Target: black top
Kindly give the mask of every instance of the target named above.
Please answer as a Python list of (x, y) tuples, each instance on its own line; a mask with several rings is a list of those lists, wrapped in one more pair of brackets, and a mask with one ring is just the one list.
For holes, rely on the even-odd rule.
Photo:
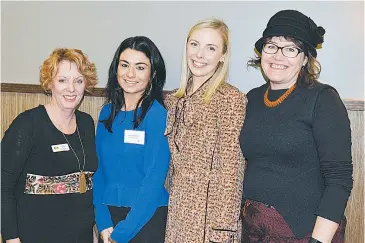
[[(2, 217), (1, 232), (4, 240), (20, 237), (21, 243), (62, 242), (83, 242), (82, 237), (92, 237), (92, 227), (94, 220), (92, 201), (92, 190), (88, 190), (86, 193), (50, 194), (45, 195), (25, 193), (27, 173), (44, 176), (60, 176), (79, 172), (78, 162), (72, 150), (60, 152), (53, 152), (51, 145), (63, 144), (67, 143), (63, 135), (53, 124), (48, 115), (44, 106), (41, 105), (22, 113), (13, 121), (3, 138), (1, 144), (1, 160), (2, 164), (1, 173), (1, 203)], [(97, 167), (97, 158), (95, 147), (94, 122), (90, 115), (76, 110), (77, 124), (86, 155), (85, 172), (95, 172)], [(70, 135), (65, 135), (83, 165), (83, 155), (79, 138), (76, 131)], [(80, 232), (88, 232), (89, 236), (80, 236)]]
[[(244, 199), (250, 199), (273, 205), (287, 221), (296, 237), (301, 238), (313, 230), (317, 215), (336, 222), (341, 221), (352, 186), (351, 130), (347, 112), (336, 90), (328, 85), (318, 83), (309, 88), (298, 87), (278, 106), (271, 108), (265, 106), (263, 99), (268, 83), (250, 91), (247, 95), (248, 102), (245, 122), (240, 135), (240, 142), (247, 164), (244, 181)], [(287, 90), (270, 90), (268, 99), (274, 101)]]

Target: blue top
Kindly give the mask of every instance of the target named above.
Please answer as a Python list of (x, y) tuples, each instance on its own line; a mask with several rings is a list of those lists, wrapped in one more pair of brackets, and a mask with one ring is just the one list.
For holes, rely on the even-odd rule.
[[(170, 158), (170, 153), (167, 139), (164, 135), (166, 124), (167, 111), (163, 106), (156, 101), (154, 101), (143, 121), (137, 129), (133, 129), (133, 117), (134, 111), (123, 111), (119, 112), (114, 121), (112, 127), (113, 134), (108, 132), (101, 120), (107, 119), (111, 111), (111, 105), (108, 104), (104, 106), (100, 114), (96, 134), (96, 144), (99, 163), (98, 169), (94, 175), (94, 201), (96, 221), (97, 227), (100, 232), (105, 229), (113, 226), (110, 213), (108, 209), (107, 205), (116, 206), (122, 206), (131, 208), (125, 220), (119, 222), (114, 228), (111, 238), (119, 243), (126, 243), (133, 238), (150, 219), (157, 208), (168, 204), (168, 193), (164, 186)], [(125, 130), (145, 131), (144, 145), (129, 143), (124, 143)]]

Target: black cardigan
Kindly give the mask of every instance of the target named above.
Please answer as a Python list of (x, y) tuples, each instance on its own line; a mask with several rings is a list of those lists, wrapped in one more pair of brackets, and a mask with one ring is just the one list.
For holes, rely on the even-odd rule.
[[(247, 167), (244, 180), (244, 198), (263, 202), (274, 206), (288, 223), (297, 238), (301, 238), (313, 230), (317, 215), (336, 222), (341, 221), (352, 187), (351, 131), (347, 111), (335, 89), (327, 85), (317, 83), (311, 87), (298, 87), (279, 105), (272, 108), (266, 107), (263, 101), (263, 97), (268, 85), (268, 83), (250, 91), (247, 96), (248, 102), (245, 122), (240, 135), (240, 142), (243, 153), (247, 160)], [(269, 90), (269, 100), (275, 100), (287, 90)]]

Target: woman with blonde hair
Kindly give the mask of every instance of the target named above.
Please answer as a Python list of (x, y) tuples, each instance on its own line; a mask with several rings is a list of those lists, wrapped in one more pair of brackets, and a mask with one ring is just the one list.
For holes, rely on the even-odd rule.
[(238, 221), (241, 201), (243, 173), (243, 158), (239, 145), (239, 135), (245, 115), (246, 96), (236, 88), (226, 82), (228, 78), (230, 52), (229, 29), (223, 21), (215, 19), (210, 19), (199, 22), (191, 28), (186, 38), (184, 55), (182, 63), (181, 87), (168, 94), (165, 101), (168, 109), (167, 133), (171, 154), (169, 181), (170, 194), (168, 216), (165, 243), (179, 243), (192, 242), (196, 243), (215, 242), (226, 242), (237, 238)]
[(42, 88), (51, 95), (50, 103), (25, 111), (17, 116), (5, 133), (1, 143), (1, 159), (2, 163), (1, 172), (1, 209), (2, 217), (1, 232), (6, 243), (91, 243), (93, 236), (94, 212), (92, 198), (92, 176), (97, 168), (97, 158), (95, 144), (94, 122), (91, 116), (83, 112), (77, 110), (85, 91), (91, 91), (97, 82), (97, 75), (95, 66), (82, 51), (75, 49), (59, 48), (54, 50), (44, 62), (40, 71), (40, 81)]

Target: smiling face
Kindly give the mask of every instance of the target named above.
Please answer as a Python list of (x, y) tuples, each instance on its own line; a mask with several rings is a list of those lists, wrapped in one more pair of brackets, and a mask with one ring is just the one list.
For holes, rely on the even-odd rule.
[[(272, 89), (284, 89), (290, 87), (297, 80), (299, 73), (301, 69), (307, 62), (307, 58), (302, 51), (299, 55), (293, 58), (285, 57), (279, 49), (278, 52), (274, 54), (268, 54), (262, 51), (261, 62), (261, 67), (263, 71), (270, 81)], [(298, 48), (294, 42), (288, 41), (283, 37), (274, 37), (266, 43), (272, 43), (280, 47), (293, 47)]]
[(60, 62), (58, 66), (58, 70), (50, 85), (50, 89), (52, 93), (52, 98), (51, 102), (55, 105), (62, 109), (68, 109), (75, 110), (78, 105), (82, 99), (84, 94), (86, 82), (84, 76), (79, 72), (76, 64), (65, 60)]
[(117, 76), (118, 82), (120, 86), (123, 90), (125, 96), (134, 97), (140, 98), (145, 90), (149, 82), (151, 74), (151, 64), (149, 58), (142, 52), (134, 50), (129, 48), (120, 53), (119, 63), (117, 72)]
[(203, 28), (194, 31), (189, 38), (187, 42), (186, 54), (187, 58), (187, 63), (190, 70), (193, 76), (193, 81), (197, 81), (199, 82), (207, 80), (211, 76), (213, 75), (219, 62), (223, 61), (224, 57), (223, 52), (223, 39), (219, 31), (211, 28)]

